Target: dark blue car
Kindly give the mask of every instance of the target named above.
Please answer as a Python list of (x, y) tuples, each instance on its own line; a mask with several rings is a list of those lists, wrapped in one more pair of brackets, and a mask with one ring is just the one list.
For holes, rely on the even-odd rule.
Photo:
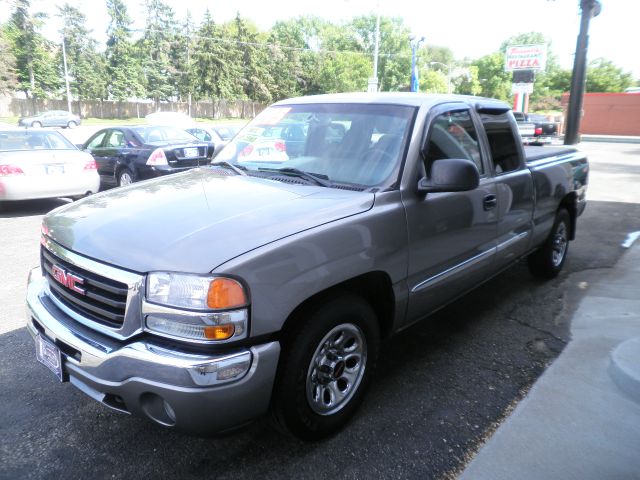
[(207, 155), (207, 145), (183, 130), (168, 126), (140, 125), (134, 126), (105, 128), (97, 132), (81, 147), (92, 155), (96, 162), (102, 186), (126, 185), (137, 181), (183, 171), (199, 166), (208, 165), (210, 161)]

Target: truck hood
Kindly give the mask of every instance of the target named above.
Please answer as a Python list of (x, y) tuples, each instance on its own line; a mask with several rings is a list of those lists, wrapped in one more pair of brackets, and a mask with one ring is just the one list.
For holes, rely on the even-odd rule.
[(247, 176), (228, 175), (223, 171), (204, 168), (140, 183), (91, 196), (81, 201), (58, 208), (45, 217), (44, 223), (50, 237), (58, 243), (75, 252), (110, 264), (141, 273), (158, 270), (204, 273), (237, 256), (274, 241), (317, 226), (366, 211), (373, 206), (375, 194), (304, 185), (295, 185)]

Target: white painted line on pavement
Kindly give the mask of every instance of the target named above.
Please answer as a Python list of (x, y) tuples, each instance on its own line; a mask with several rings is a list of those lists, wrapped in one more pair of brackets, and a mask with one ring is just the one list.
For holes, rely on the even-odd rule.
[(637, 232), (633, 232), (629, 233), (626, 239), (621, 245), (622, 247), (626, 248), (630, 248), (637, 239), (640, 238), (640, 231), (635, 231)]

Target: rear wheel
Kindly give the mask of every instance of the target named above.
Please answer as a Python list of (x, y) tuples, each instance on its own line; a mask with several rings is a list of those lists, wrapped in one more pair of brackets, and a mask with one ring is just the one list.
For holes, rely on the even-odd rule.
[(74, 121), (70, 121), (67, 123), (67, 127), (70, 129), (72, 129), (76, 127), (77, 125), (78, 124)]
[(316, 440), (329, 436), (344, 426), (355, 412), (372, 377), (379, 348), (379, 330), (375, 312), (368, 303), (358, 296), (345, 294), (309, 310), (298, 318), (299, 322), (283, 343), (283, 350), (273, 396), (272, 412), (277, 425), (301, 439)]
[(569, 238), (571, 225), (569, 212), (566, 209), (562, 208), (557, 212), (555, 221), (549, 236), (543, 245), (536, 251), (529, 255), (528, 259), (528, 266), (532, 274), (538, 277), (548, 279), (556, 277), (562, 269), (568, 252)]
[(124, 186), (129, 185), (133, 183), (133, 175), (131, 171), (127, 169), (122, 169), (118, 174), (117, 180), (118, 186)]

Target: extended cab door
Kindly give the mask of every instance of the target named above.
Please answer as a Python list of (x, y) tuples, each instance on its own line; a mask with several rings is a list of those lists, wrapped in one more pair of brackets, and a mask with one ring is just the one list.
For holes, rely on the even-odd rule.
[(495, 177), (498, 205), (497, 211), (498, 221), (496, 260), (496, 268), (502, 268), (526, 253), (530, 245), (533, 217), (534, 199), (533, 180), (531, 174), (524, 161), (524, 155), (521, 143), (517, 134), (517, 128), (509, 112), (480, 112), (480, 118), (483, 125), (490, 153), (491, 163), (491, 168)]
[(427, 121), (427, 130), (419, 166), (420, 175), (428, 177), (433, 163), (451, 158), (463, 158), (475, 162), (480, 174), (480, 185), (472, 191), (443, 193), (430, 193), (422, 196), (417, 191), (407, 191), (403, 196), (407, 216), (409, 239), (408, 287), (409, 291), (408, 322), (414, 321), (476, 285), (491, 272), (496, 243), (497, 221), (496, 207), (497, 203), (496, 188), (487, 163), (485, 145), (479, 141), (478, 131), (480, 126), (477, 114), (465, 105), (460, 104), (455, 106), (442, 106), (432, 110)]

